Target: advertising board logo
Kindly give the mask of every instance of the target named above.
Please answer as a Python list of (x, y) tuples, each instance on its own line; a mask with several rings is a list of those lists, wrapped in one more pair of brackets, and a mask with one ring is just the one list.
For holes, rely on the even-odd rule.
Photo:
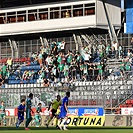
[(117, 115), (119, 116), (115, 116), (113, 121), (112, 124), (114, 126), (119, 126), (123, 125), (123, 116), (121, 116)]
[(67, 115), (70, 116), (78, 116), (78, 109), (69, 109), (69, 111)]
[(67, 121), (67, 125), (70, 126), (78, 126), (76, 127), (80, 126), (78, 127), (82, 126), (80, 127), (87, 126), (103, 126), (105, 121), (105, 116), (79, 116), (81, 117), (75, 116), (70, 116)]
[(100, 109), (96, 108), (94, 109), (84, 109), (83, 117), (84, 116), (98, 116), (99, 110)]
[(133, 110), (131, 110), (130, 113), (130, 115), (133, 115)]
[(129, 113), (128, 109), (125, 108), (124, 112), (126, 116), (127, 115), (129, 114)]

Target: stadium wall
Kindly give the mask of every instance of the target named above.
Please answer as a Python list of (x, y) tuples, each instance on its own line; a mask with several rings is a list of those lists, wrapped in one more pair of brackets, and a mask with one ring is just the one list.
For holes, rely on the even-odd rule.
[[(108, 0), (106, 0), (107, 9), (109, 14), (110, 19), (112, 24), (116, 26), (114, 27), (118, 26), (121, 26), (121, 10), (120, 6), (121, 4), (119, 0), (112, 1)], [(97, 18), (96, 16), (97, 20), (95, 21), (97, 21), (97, 25), (108, 25), (106, 14), (104, 9), (103, 2), (99, 0), (97, 2), (96, 12)]]

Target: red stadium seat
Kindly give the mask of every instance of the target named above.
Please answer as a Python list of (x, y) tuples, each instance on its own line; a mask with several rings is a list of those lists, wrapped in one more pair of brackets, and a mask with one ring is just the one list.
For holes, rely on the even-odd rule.
[(14, 62), (20, 62), (20, 59), (18, 58), (13, 59)]
[(130, 108), (132, 108), (132, 104), (131, 104), (127, 106)]
[(2, 61), (2, 63), (6, 63), (7, 62), (7, 58), (3, 58)]
[(93, 101), (93, 105), (96, 105), (96, 101)]
[(125, 104), (122, 106), (125, 108), (128, 106)]
[(118, 108), (122, 108), (123, 106), (123, 104), (122, 104), (118, 106), (120, 107)]
[(129, 98), (127, 101), (126, 99), (126, 104), (131, 104), (131, 100)]
[(27, 61), (30, 61), (30, 58), (28, 56)]
[(131, 99), (131, 104), (133, 104), (133, 99)]
[(20, 62), (25, 62), (25, 58), (20, 58)]

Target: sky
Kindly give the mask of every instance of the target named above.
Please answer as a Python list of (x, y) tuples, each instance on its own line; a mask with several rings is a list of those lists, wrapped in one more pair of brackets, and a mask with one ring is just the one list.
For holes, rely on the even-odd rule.
[(121, 0), (121, 8), (124, 9), (124, 0)]

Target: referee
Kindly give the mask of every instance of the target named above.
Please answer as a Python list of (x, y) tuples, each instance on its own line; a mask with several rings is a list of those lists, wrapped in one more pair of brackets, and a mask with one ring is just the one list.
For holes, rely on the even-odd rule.
[[(49, 111), (52, 104), (52, 111), (51, 109), (52, 115), (46, 123), (46, 127), (48, 128), (49, 124), (54, 117), (57, 117), (56, 112), (57, 114), (57, 110), (61, 104), (61, 99), (60, 95), (57, 95), (57, 99), (50, 103), (48, 110)], [(57, 127), (58, 120), (57, 118), (56, 121), (56, 125)]]

